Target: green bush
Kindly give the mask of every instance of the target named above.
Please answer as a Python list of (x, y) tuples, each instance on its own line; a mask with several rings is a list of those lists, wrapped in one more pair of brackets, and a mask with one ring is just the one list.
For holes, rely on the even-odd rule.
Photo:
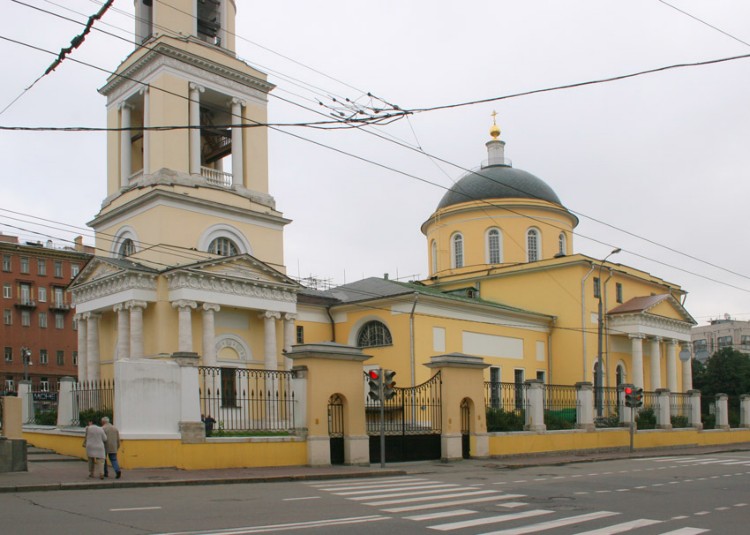
[(714, 414), (703, 414), (702, 417), (703, 428), (706, 429), (714, 429), (716, 424), (716, 418)]
[(524, 427), (525, 419), (524, 411), (506, 411), (496, 408), (488, 408), (486, 412), (487, 424), (487, 428), (488, 432), (497, 432), (522, 431)]
[(638, 413), (636, 417), (636, 421), (637, 429), (641, 430), (648, 429), (656, 429), (656, 416), (652, 408), (645, 408)]
[(80, 427), (86, 427), (89, 421), (93, 421), (95, 424), (99, 425), (102, 417), (108, 417), (112, 423), (113, 421), (113, 413), (112, 409), (105, 409), (101, 410), (93, 409), (87, 409), (79, 412), (79, 423)]
[(675, 428), (684, 428), (689, 427), (688, 418), (687, 416), (679, 415), (672, 415), (671, 418), (671, 425)]
[(37, 425), (44, 425), (55, 426), (57, 423), (57, 412), (56, 408), (51, 410), (43, 411), (35, 414), (34, 420)]
[(569, 409), (556, 410), (545, 411), (544, 420), (547, 430), (551, 430), (574, 429), (576, 422), (576, 408), (571, 408)]

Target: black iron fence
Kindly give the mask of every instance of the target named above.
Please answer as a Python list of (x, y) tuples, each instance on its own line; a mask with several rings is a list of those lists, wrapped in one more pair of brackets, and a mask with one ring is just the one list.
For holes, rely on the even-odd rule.
[(3, 431), (4, 411), (4, 403), (5, 399), (4, 396), (0, 396), (0, 436), (4, 435)]
[[(424, 383), (415, 387), (395, 388), (395, 394), (391, 399), (383, 401), (383, 409), (385, 434), (392, 435), (440, 434), (442, 422), (441, 395), (441, 378), (439, 373)], [(366, 402), (366, 418), (368, 434), (375, 435), (380, 433), (380, 403), (368, 398)]]
[(266, 370), (214, 367), (198, 367), (201, 415), (206, 419), (214, 419), (213, 436), (224, 436), (235, 433), (270, 432), (289, 432), (295, 429), (295, 406), (297, 402), (292, 383), (294, 372)]
[(544, 385), (544, 422), (548, 430), (565, 429), (571, 429), (575, 427), (577, 419), (578, 398), (576, 386), (560, 385)]
[(522, 383), (508, 383), (493, 381), (485, 382), (485, 396), (487, 427), (488, 432), (518, 431), (523, 429), (525, 422), (525, 411), (527, 407), (526, 384)]
[(45, 425), (49, 425), (53, 426), (57, 424), (58, 404), (58, 392), (45, 390), (31, 391), (31, 396), (27, 398), (29, 407), (25, 424)]
[(670, 393), (670, 418), (672, 426), (676, 428), (685, 428), (689, 426), (689, 418), (692, 410), (691, 397), (689, 394), (683, 393)]
[(70, 424), (85, 427), (90, 420), (98, 424), (103, 416), (107, 416), (113, 421), (114, 398), (115, 386), (114, 380), (100, 380), (96, 381), (85, 381), (74, 383), (72, 388), (73, 412), (73, 420)]

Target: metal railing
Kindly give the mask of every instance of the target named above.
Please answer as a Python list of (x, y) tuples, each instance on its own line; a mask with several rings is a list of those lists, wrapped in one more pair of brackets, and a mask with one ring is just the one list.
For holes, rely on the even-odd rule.
[(229, 433), (268, 432), (293, 431), (295, 427), (294, 415), (297, 402), (293, 388), (292, 380), (295, 375), (293, 371), (282, 371), (212, 367), (198, 367), (201, 413), (206, 420), (210, 418), (216, 421), (213, 431), (213, 437)]
[(691, 396), (685, 393), (670, 393), (670, 419), (673, 427), (681, 428), (689, 426), (689, 417), (692, 409)]
[(115, 383), (113, 380), (101, 380), (97, 381), (84, 381), (73, 384), (73, 394), (72, 399), (74, 404), (72, 425), (86, 426), (88, 421), (93, 421), (98, 424), (103, 416), (107, 416), (113, 421)]
[[(383, 406), (384, 426), (385, 434), (389, 435), (440, 434), (442, 426), (441, 385), (441, 375), (438, 373), (420, 386), (402, 388), (396, 387), (394, 397), (384, 401)], [(380, 433), (380, 403), (367, 398), (365, 406), (367, 430), (369, 435), (375, 435)]]
[(522, 430), (525, 424), (526, 394), (527, 386), (523, 383), (509, 383), (489, 381), (485, 383), (485, 398), (487, 425), (488, 432), (512, 431)]
[(576, 386), (560, 385), (544, 385), (544, 420), (548, 430), (557, 429), (570, 429), (575, 427), (577, 419), (578, 395)]

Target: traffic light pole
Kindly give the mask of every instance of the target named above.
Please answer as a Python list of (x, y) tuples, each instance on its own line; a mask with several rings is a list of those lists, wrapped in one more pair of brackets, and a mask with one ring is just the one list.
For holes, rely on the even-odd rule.
[(631, 409), (630, 434), (630, 453), (634, 453), (634, 444), (635, 414), (635, 409)]
[(385, 431), (384, 408), (384, 390), (383, 371), (381, 367), (378, 371), (380, 379), (379, 384), (380, 421), (380, 464), (381, 468), (385, 468)]

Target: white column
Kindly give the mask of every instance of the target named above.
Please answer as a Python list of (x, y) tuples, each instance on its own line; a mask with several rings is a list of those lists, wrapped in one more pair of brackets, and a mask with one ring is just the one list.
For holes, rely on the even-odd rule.
[(246, 103), (240, 99), (234, 98), (232, 99), (231, 114), (232, 112), (231, 124), (240, 125), (232, 128), (232, 186), (244, 185), (244, 155), (243, 138), (244, 138), (242, 125), (243, 121), (243, 109)]
[(190, 166), (189, 170), (191, 175), (200, 175), (201, 169), (200, 119), (200, 95), (204, 90), (204, 88), (194, 83), (189, 83), (189, 124), (191, 128), (189, 131), (189, 144)]
[(77, 320), (78, 364), (78, 381), (81, 382), (88, 380), (87, 373), (87, 324), (88, 314), (77, 314)]
[(203, 357), (203, 366), (217, 366), (217, 357), (215, 343), (215, 313), (220, 310), (220, 306), (216, 304), (203, 303), (202, 308), (203, 312), (202, 317), (203, 335), (202, 339)]
[(631, 340), (632, 366), (633, 377), (632, 378), (632, 382), (634, 386), (643, 388), (644, 381), (643, 370), (643, 354), (642, 343), (645, 336), (640, 334), (633, 334), (628, 336)]
[(546, 430), (546, 426), (544, 422), (544, 387), (542, 381), (534, 379), (525, 382), (526, 387), (526, 397), (527, 407), (525, 413), (525, 420), (524, 431), (542, 432)]
[(651, 360), (650, 358), (651, 391), (655, 391), (662, 388), (661, 379), (661, 344), (662, 338), (658, 337), (654, 337), (651, 341)]
[(683, 392), (687, 392), (693, 389), (692, 374), (692, 360), (693, 359), (689, 358), (682, 362), (682, 374)]
[[(296, 314), (286, 313), (284, 316), (283, 334), (284, 338), (284, 349), (287, 353), (291, 351), (296, 339), (296, 327), (295, 322), (296, 318)], [(285, 369), (290, 370), (293, 365), (293, 360), (285, 355), (284, 359)]]
[(129, 129), (131, 126), (131, 114), (132, 106), (127, 103), (123, 103), (120, 107), (121, 122), (120, 141), (120, 185), (123, 189), (128, 186), (130, 176), (132, 172), (132, 144), (131, 140), (132, 134)]
[(667, 388), (673, 393), (678, 392), (677, 379), (677, 350), (679, 346), (679, 342), (673, 339), (668, 342), (667, 349), (666, 365), (667, 375)]
[(150, 93), (147, 87), (141, 90), (143, 98), (143, 127), (144, 125), (143, 134), (143, 174), (144, 176), (150, 173), (150, 142), (151, 132), (147, 129), (150, 125)]
[(126, 305), (130, 312), (130, 359), (142, 358), (144, 355), (143, 320), (143, 311), (146, 307), (147, 303), (143, 301), (129, 301)]
[(99, 322), (100, 314), (96, 313), (89, 313), (87, 320), (87, 340), (86, 344), (87, 360), (87, 380), (92, 381), (98, 381), (100, 378), (100, 365), (99, 342)]
[(595, 429), (594, 422), (594, 404), (593, 385), (588, 382), (580, 382), (575, 384), (577, 393), (576, 414), (576, 428), (581, 429), (586, 429), (592, 431)]
[(120, 303), (112, 308), (117, 315), (117, 359), (127, 359), (130, 355), (130, 345), (129, 322), (129, 313), (124, 304)]
[(172, 307), (178, 310), (178, 352), (193, 352), (192, 331), (192, 316), (191, 311), (197, 307), (196, 301), (178, 300), (172, 303)]
[(259, 315), (264, 319), (264, 366), (266, 370), (274, 370), (278, 369), (276, 335), (276, 320), (280, 319), (280, 312), (267, 311)]

